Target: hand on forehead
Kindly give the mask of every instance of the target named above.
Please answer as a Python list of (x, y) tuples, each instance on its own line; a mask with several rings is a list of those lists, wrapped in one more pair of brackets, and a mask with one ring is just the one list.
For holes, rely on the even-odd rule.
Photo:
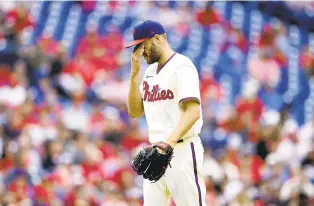
[(138, 44), (134, 47), (133, 53), (134, 52), (139, 48), (142, 47), (140, 46), (144, 44), (142, 43)]

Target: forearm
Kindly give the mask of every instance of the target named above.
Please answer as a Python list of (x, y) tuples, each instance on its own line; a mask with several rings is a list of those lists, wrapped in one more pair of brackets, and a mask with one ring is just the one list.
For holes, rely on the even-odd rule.
[(142, 99), (140, 91), (138, 87), (138, 82), (137, 77), (131, 77), (130, 82), (129, 92), (128, 97), (127, 108), (128, 106), (128, 112), (131, 117), (139, 117), (143, 115), (144, 111), (143, 106)]
[(200, 108), (198, 104), (196, 103), (195, 103), (192, 105), (187, 109), (181, 113), (180, 119), (176, 127), (167, 140), (167, 143), (171, 145), (172, 146), (176, 144), (192, 127), (200, 117)]

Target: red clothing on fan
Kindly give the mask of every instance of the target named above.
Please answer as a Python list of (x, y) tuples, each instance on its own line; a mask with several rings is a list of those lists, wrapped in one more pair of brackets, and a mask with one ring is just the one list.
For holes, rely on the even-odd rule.
[(222, 90), (218, 82), (212, 77), (204, 79), (203, 78), (200, 82), (200, 91), (202, 98), (207, 94), (209, 94), (216, 99), (217, 99), (221, 98), (223, 94), (222, 95)]
[(273, 57), (276, 62), (277, 62), (280, 67), (280, 68), (284, 68), (287, 64), (287, 59), (285, 55), (280, 50), (276, 50), (274, 53), (274, 57)]
[(109, 1), (109, 5), (110, 9), (112, 12), (116, 11), (119, 6), (120, 2), (118, 1)]
[(6, 22), (7, 22), (13, 25), (13, 29), (17, 32), (19, 32), (23, 31), (23, 29), (30, 26), (33, 27), (35, 26), (35, 21), (31, 14), (27, 11), (22, 11), (24, 10), (19, 11), (18, 9), (15, 9), (8, 12), (5, 18)]
[(106, 49), (112, 54), (116, 54), (122, 50), (123, 48), (123, 36), (117, 31), (112, 31), (114, 32), (110, 32), (105, 38), (104, 36), (105, 45)]
[(116, 155), (116, 150), (114, 146), (110, 143), (105, 141), (104, 140), (100, 146), (99, 145), (99, 150), (102, 152), (103, 158), (104, 159), (111, 157), (117, 156)]
[(9, 84), (11, 74), (10, 69), (9, 67), (4, 65), (0, 65), (0, 86), (4, 85)]
[[(29, 195), (30, 189), (26, 183), (26, 181), (24, 180), (15, 180), (15, 181), (9, 184), (8, 189), (10, 192), (14, 193), (16, 197), (18, 202), (25, 199), (26, 198), (28, 198), (30, 194)], [(19, 181), (23, 181), (24, 182), (19, 182)]]
[(40, 202), (41, 203), (47, 203), (52, 204), (55, 198), (55, 195), (53, 190), (46, 188), (42, 185), (38, 185), (33, 188), (33, 195), (36, 201)]
[(52, 56), (58, 53), (59, 47), (58, 42), (53, 38), (49, 36), (43, 36), (38, 39), (37, 44), (38, 44), (41, 51), (45, 54), (51, 56)]
[(82, 165), (83, 171), (83, 175), (87, 180), (92, 182), (93, 183), (98, 181), (102, 179), (104, 179), (104, 177), (103, 173), (101, 169), (101, 164), (99, 163), (95, 164), (91, 164), (87, 162), (84, 162)]
[(131, 136), (133, 135), (126, 135), (128, 136), (124, 136), (120, 144), (121, 146), (125, 148), (129, 151), (133, 150), (135, 148), (141, 144), (145, 142), (148, 142), (143, 139), (141, 139)]
[(91, 12), (95, 9), (97, 2), (93, 0), (91, 2), (91, 0), (89, 1), (82, 1), (82, 10), (85, 12)]
[(96, 137), (101, 137), (103, 135), (105, 128), (105, 120), (103, 115), (98, 111), (92, 113), (89, 119), (88, 125), (88, 129), (91, 134)]
[(228, 151), (227, 155), (228, 155), (229, 162), (236, 166), (239, 170), (240, 167), (240, 160), (238, 156), (236, 151)]
[(314, 71), (314, 58), (312, 54), (310, 52), (308, 48), (306, 48), (302, 53), (300, 56), (300, 58), (299, 63), (302, 69), (307, 70), (312, 70), (313, 73)]
[(254, 155), (251, 159), (251, 173), (252, 177), (251, 177), (254, 184), (256, 184), (260, 182), (261, 180), (261, 171), (260, 173), (262, 166), (263, 168), (264, 162), (258, 155)]
[(128, 168), (122, 168), (118, 170), (114, 173), (114, 175), (109, 179), (112, 181), (116, 183), (120, 186), (122, 186), (122, 175), (125, 173), (129, 173), (133, 175), (134, 173), (134, 171), (132, 169)]
[(239, 48), (244, 52), (248, 52), (249, 45), (249, 41), (247, 40), (243, 34), (241, 34), (238, 38), (237, 44), (236, 44), (238, 47)]
[(246, 114), (249, 113), (251, 114), (253, 119), (252, 119), (254, 124), (257, 124), (262, 114), (263, 110), (263, 105), (262, 101), (258, 98), (255, 98), (255, 99), (251, 101), (244, 99), (239, 99), (236, 105), (236, 110), (239, 116), (241, 117), (241, 116)]
[(249, 42), (243, 34), (241, 30), (233, 28), (231, 24), (229, 23), (224, 23), (224, 27), (226, 31), (228, 34), (228, 36), (224, 45), (221, 50), (224, 52), (231, 46), (235, 46), (241, 50), (243, 53), (248, 52), (249, 44)]
[(258, 42), (258, 46), (263, 47), (270, 47), (274, 46), (275, 40), (275, 35), (274, 31), (271, 27), (270, 25), (265, 25), (263, 29), (262, 33)]
[(202, 25), (206, 27), (219, 22), (221, 18), (220, 17), (218, 13), (213, 9), (210, 9), (210, 10), (198, 12), (196, 15), (196, 21), (200, 23)]
[(14, 161), (10, 159), (6, 158), (2, 159), (0, 161), (0, 170), (2, 174), (6, 174), (8, 171), (14, 167)]
[[(77, 205), (75, 203), (78, 198), (76, 192), (72, 190), (71, 192), (70, 190), (70, 192), (66, 194), (64, 201), (64, 205), (69, 206), (73, 206)], [(95, 206), (97, 205), (95, 199), (93, 197), (89, 197), (88, 200), (89, 206)]]
[(262, 114), (263, 110), (263, 105), (262, 101), (258, 98), (257, 98), (252, 101), (244, 100), (246, 99), (241, 99), (237, 102), (236, 109), (236, 110), (238, 114), (239, 121), (243, 123), (245, 127), (249, 130), (248, 137), (250, 142), (256, 142), (259, 138), (258, 134), (256, 130), (258, 126), (259, 120)]
[(109, 71), (116, 70), (119, 66), (115, 55), (107, 54), (104, 55), (100, 57), (92, 57), (91, 60), (92, 64), (94, 64), (97, 69), (103, 69), (107, 71)]
[(89, 33), (80, 40), (78, 44), (77, 49), (76, 48), (77, 55), (83, 54), (89, 56), (93, 53), (91, 51), (95, 48), (93, 47), (100, 46), (105, 46), (105, 42), (104, 39), (99, 36), (96, 32), (91, 32)]
[(94, 76), (97, 70), (97, 68), (91, 61), (84, 59), (75, 59), (70, 62), (63, 68), (63, 72), (72, 74), (77, 73), (81, 76), (87, 86), (90, 86), (94, 79)]

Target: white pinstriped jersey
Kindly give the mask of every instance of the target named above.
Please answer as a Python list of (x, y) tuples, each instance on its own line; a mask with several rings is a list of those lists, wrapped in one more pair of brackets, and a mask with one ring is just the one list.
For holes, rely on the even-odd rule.
[[(148, 125), (149, 141), (153, 143), (160, 141), (166, 141), (179, 122), (181, 110), (179, 104), (181, 101), (185, 101), (192, 98), (200, 102), (199, 75), (194, 65), (190, 59), (183, 55), (176, 52), (161, 68), (158, 72), (158, 63), (155, 63), (149, 66), (146, 70), (140, 85), (140, 89), (142, 97), (146, 119)], [(201, 117), (183, 137), (183, 139), (196, 136), (200, 133), (203, 124), (202, 115), (202, 110), (201, 113)]]

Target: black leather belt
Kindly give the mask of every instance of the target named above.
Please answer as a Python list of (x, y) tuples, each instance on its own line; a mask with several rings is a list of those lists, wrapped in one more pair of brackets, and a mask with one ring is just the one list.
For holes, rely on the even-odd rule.
[(180, 143), (185, 141), (182, 139), (178, 140), (177, 143)]
[[(177, 141), (177, 143), (181, 143), (185, 141), (182, 139), (181, 139)], [(199, 137), (199, 134), (198, 135)]]

